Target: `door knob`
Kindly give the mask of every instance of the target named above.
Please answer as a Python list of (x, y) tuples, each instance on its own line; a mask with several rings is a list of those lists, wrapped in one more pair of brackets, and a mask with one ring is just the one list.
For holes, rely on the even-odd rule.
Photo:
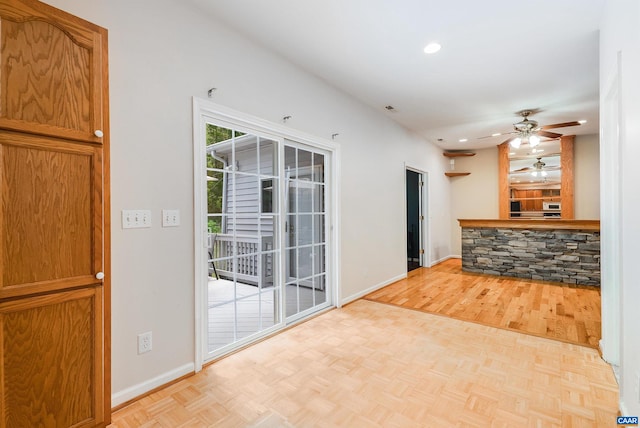
[(103, 131), (99, 130), (95, 130), (94, 133), (95, 136), (99, 138), (102, 138), (104, 135)]
[(95, 276), (96, 278), (96, 279), (100, 280), (104, 279), (105, 276), (103, 272), (98, 272), (98, 274), (97, 272)]

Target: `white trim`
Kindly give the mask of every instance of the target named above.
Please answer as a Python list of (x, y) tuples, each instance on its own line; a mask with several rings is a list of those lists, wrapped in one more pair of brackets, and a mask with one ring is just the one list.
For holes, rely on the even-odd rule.
[(460, 259), (463, 257), (460, 255), (450, 255), (442, 258), (433, 262), (432, 266), (443, 262), (450, 259)]
[(619, 409), (621, 416), (630, 416), (631, 414), (628, 410), (626, 404), (625, 406), (624, 402), (620, 401), (619, 404)]
[[(401, 280), (407, 278), (407, 272), (377, 284), (364, 290), (352, 295), (345, 298), (340, 301), (340, 307), (361, 298), (366, 295), (393, 283)], [(460, 260), (461, 256), (454, 255), (450, 255), (433, 262), (432, 266), (433, 265), (443, 262), (449, 259), (456, 258)]]
[[(330, 151), (336, 151), (339, 147), (337, 144), (329, 140), (297, 130), (241, 112), (229, 108), (212, 102), (208, 100), (195, 97), (193, 99), (194, 111), (199, 111), (207, 114), (214, 118), (226, 121), (237, 127), (238, 123), (246, 125), (250, 123), (250, 131), (257, 132), (273, 136), (277, 139), (284, 138), (304, 143)], [(274, 133), (278, 133), (277, 137)]]
[(113, 407), (134, 399), (154, 389), (167, 384), (170, 382), (193, 372), (195, 367), (193, 363), (188, 363), (148, 380), (112, 394), (111, 401)]
[(331, 188), (331, 200), (330, 219), (332, 222), (329, 228), (329, 235), (327, 238), (332, 244), (331, 260), (332, 264), (331, 275), (335, 286), (333, 289), (334, 293), (333, 302), (337, 308), (342, 308), (342, 303), (341, 298), (342, 294), (340, 257), (341, 239), (340, 227), (341, 211), (339, 202), (340, 198), (340, 190), (339, 181), (341, 166), (341, 151), (339, 146), (335, 146), (332, 153), (331, 168), (328, 184)]
[(345, 305), (379, 289), (398, 281), (407, 278), (407, 272), (397, 276), (375, 285), (365, 290), (359, 292), (345, 298), (341, 301), (341, 305)]
[(423, 214), (425, 218), (426, 229), (423, 235), (425, 252), (424, 256), (425, 262), (424, 267), (430, 267), (434, 265), (431, 259), (432, 255), (432, 235), (431, 228), (432, 224), (431, 209), (431, 181), (429, 171), (423, 171), (423, 178), (424, 182), (423, 189), (423, 196), (422, 200), (423, 208)]
[[(206, 157), (206, 147), (201, 143), (204, 137), (202, 119), (198, 104), (194, 97), (192, 106), (193, 122), (193, 148), (194, 152), (193, 156), (194, 168), (194, 235), (203, 237), (206, 229), (206, 223), (196, 221), (198, 217), (197, 213), (201, 213), (204, 209), (203, 204), (206, 199), (206, 187), (201, 178), (205, 174), (204, 167), (201, 160)], [(195, 348), (194, 370), (198, 372), (202, 370), (203, 362), (203, 350), (206, 345), (202, 339), (206, 321), (202, 302), (206, 300), (206, 286), (203, 282), (202, 273), (205, 272), (206, 264), (203, 264), (203, 260), (198, 256), (202, 250), (197, 248), (193, 248), (195, 257), (194, 268), (195, 336), (194, 340)], [(196, 238), (194, 241), (194, 247), (204, 244), (202, 241)]]
[(605, 92), (601, 94), (600, 111), (601, 120), (600, 135), (600, 205), (602, 258), (601, 272), (602, 280), (601, 286), (602, 338), (600, 345), (603, 359), (610, 364), (617, 366), (621, 365), (621, 339), (624, 326), (621, 319), (621, 307), (623, 287), (623, 244), (621, 204), (621, 180), (624, 163), (620, 155), (625, 138), (621, 89), (622, 53), (618, 52), (614, 66), (606, 79)]

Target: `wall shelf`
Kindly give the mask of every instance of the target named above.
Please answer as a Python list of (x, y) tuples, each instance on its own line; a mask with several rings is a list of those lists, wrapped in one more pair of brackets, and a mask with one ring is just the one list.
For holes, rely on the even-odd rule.
[(465, 157), (474, 156), (477, 154), (473, 152), (443, 152), (443, 156), (452, 158), (457, 157)]
[(445, 172), (445, 174), (447, 177), (451, 177), (464, 176), (470, 175), (470, 172)]

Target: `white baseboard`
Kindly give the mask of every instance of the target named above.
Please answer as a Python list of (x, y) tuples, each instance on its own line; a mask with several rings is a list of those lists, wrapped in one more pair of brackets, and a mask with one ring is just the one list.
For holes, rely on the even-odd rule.
[(143, 395), (148, 392), (194, 371), (194, 363), (189, 363), (172, 370), (149, 380), (130, 387), (118, 392), (112, 394), (111, 402), (111, 406), (114, 407)]
[(631, 415), (628, 411), (626, 406), (621, 400), (619, 403), (619, 408), (621, 416), (634, 416), (636, 415)]
[[(404, 273), (395, 277), (373, 286), (367, 289), (355, 294), (345, 298), (341, 300), (341, 305), (345, 305), (379, 289), (392, 283), (403, 279), (407, 277), (407, 273)], [(450, 255), (437, 260), (432, 262), (431, 266), (442, 262), (452, 258), (461, 258), (461, 256), (455, 255)]]
[(450, 256), (446, 256), (438, 260), (433, 261), (431, 265), (432, 266), (450, 259), (461, 259), (461, 256), (459, 255), (448, 255)]
[(381, 283), (377, 284), (362, 291), (347, 297), (341, 300), (341, 305), (345, 305), (362, 297), (368, 294), (386, 286), (390, 284), (403, 279), (407, 277), (406, 273), (397, 276), (393, 278), (387, 280)]

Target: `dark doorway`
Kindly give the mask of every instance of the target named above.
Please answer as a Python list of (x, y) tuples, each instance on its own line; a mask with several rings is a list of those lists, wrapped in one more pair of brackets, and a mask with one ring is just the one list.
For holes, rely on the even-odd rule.
[(410, 170), (406, 170), (406, 182), (407, 242), (407, 266), (408, 272), (421, 266), (421, 226), (420, 222), (421, 216), (421, 174)]

